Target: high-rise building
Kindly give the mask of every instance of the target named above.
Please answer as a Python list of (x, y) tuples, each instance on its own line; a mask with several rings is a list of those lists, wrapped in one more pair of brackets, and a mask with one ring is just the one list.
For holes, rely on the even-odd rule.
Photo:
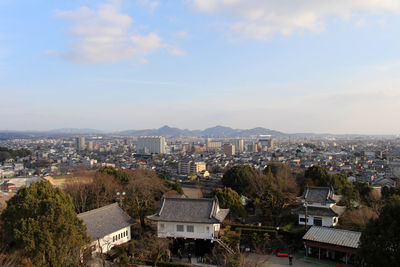
[(190, 173), (196, 173), (194, 174), (200, 173), (206, 170), (206, 163), (201, 161), (195, 161), (191, 163)]
[(268, 138), (261, 138), (259, 139), (259, 143), (261, 147), (262, 151), (263, 150), (273, 149), (274, 147), (274, 140), (273, 138), (269, 136)]
[(207, 138), (206, 141), (207, 150), (217, 150), (221, 148), (222, 144), (220, 141), (212, 141), (212, 139), (211, 138)]
[(206, 171), (206, 163), (201, 161), (195, 161), (187, 160), (183, 160), (178, 163), (178, 173), (183, 174), (196, 174)]
[(239, 153), (245, 152), (244, 151), (244, 140), (242, 139), (235, 139), (231, 140), (231, 142), (235, 147), (236, 152)]
[(257, 152), (258, 152), (257, 143), (249, 143), (247, 146), (247, 152), (252, 152), (250, 153)]
[(77, 137), (76, 140), (76, 144), (77, 150), (84, 150), (85, 148), (85, 137)]
[(155, 154), (165, 154), (166, 152), (166, 142), (164, 137), (160, 136), (143, 136), (138, 138), (137, 147), (137, 152), (139, 153), (148, 154), (146, 153)]
[(225, 143), (223, 147), (224, 151), (224, 153), (228, 156), (233, 156), (235, 153), (235, 146), (229, 143)]
[(94, 146), (94, 142), (92, 141), (88, 141), (87, 146), (87, 150), (92, 151)]

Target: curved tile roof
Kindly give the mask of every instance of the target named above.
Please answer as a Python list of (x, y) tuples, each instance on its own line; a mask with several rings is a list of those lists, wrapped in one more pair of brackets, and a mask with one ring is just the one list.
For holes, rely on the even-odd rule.
[(209, 199), (201, 198), (203, 199), (180, 198), (163, 198), (159, 211), (155, 214), (147, 217), (151, 220), (158, 221), (180, 222), (203, 223), (219, 223), (223, 221), (229, 212), (229, 209), (220, 209), (217, 199)]

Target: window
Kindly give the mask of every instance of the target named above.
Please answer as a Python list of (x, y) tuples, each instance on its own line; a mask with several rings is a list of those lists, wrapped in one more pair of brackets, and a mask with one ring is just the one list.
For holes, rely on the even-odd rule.
[(322, 218), (320, 217), (314, 217), (314, 225), (317, 226), (322, 226)]
[[(300, 222), (305, 222), (305, 218), (300, 218)], [(309, 221), (307, 218), (307, 223)]]
[(120, 236), (122, 235), (118, 234), (118, 240), (122, 237)]
[(335, 223), (337, 222), (337, 218), (335, 216), (333, 219), (334, 224)]
[(194, 232), (194, 226), (192, 225), (187, 225), (186, 229), (187, 227), (187, 232)]
[(165, 229), (165, 225), (164, 224), (160, 224), (160, 230), (164, 231), (163, 230)]
[(128, 229), (126, 232), (126, 236), (128, 236)]
[(113, 242), (115, 242), (115, 236), (113, 236)]
[(177, 225), (177, 232), (184, 232), (184, 225)]
[(210, 227), (208, 226), (206, 226), (206, 232), (209, 233), (210, 229)]

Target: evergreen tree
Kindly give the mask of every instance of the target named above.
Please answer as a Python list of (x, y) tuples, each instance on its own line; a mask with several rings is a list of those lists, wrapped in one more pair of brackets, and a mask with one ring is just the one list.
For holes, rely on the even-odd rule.
[(362, 234), (360, 242), (361, 242), (357, 257), (361, 266), (369, 267), (378, 266), (399, 266), (400, 260), (400, 196), (393, 196), (384, 207), (378, 218), (370, 221)]
[(251, 166), (247, 165), (237, 165), (233, 167), (226, 171), (222, 179), (222, 182), (225, 187), (229, 187), (236, 191), (239, 195), (240, 195), (245, 192), (248, 188), (251, 182), (251, 180), (256, 178), (257, 177), (257, 173), (255, 171)]
[(216, 197), (218, 198), (219, 204), (221, 208), (229, 208), (232, 213), (238, 216), (244, 216), (245, 214), (245, 210), (242, 204), (242, 202), (241, 198), (237, 192), (230, 188), (225, 187), (224, 189), (219, 188), (214, 192)]
[(35, 266), (76, 266), (79, 260), (79, 252), (82, 247), (90, 241), (86, 233), (86, 228), (75, 212), (71, 198), (60, 189), (54, 187), (47, 181), (41, 181), (32, 184), (28, 187), (23, 187), (7, 202), (7, 206), (1, 215), (4, 229), (6, 233), (12, 241), (11, 246), (18, 250), (22, 251), (25, 256), (29, 258)]

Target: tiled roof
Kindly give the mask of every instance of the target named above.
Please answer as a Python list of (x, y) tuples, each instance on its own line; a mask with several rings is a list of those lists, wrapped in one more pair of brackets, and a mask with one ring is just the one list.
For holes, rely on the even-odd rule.
[(133, 224), (132, 218), (121, 209), (117, 203), (115, 203), (103, 207), (82, 213), (78, 214), (78, 218), (82, 219), (87, 228), (87, 233), (92, 240), (96, 240)]
[(303, 240), (311, 241), (330, 244), (335, 245), (352, 248), (358, 248), (361, 236), (361, 232), (357, 232), (339, 229), (331, 228), (316, 226), (312, 226), (303, 237)]
[(159, 211), (155, 214), (147, 217), (151, 220), (158, 221), (180, 222), (203, 223), (219, 223), (223, 221), (229, 212), (229, 209), (219, 209), (219, 205), (217, 199), (209, 199), (201, 198), (203, 199), (180, 198), (163, 198)]
[[(338, 214), (331, 209), (329, 208), (312, 207), (308, 207), (308, 208), (307, 212), (309, 216), (324, 216), (335, 217), (339, 216)], [(305, 208), (304, 206), (300, 206), (292, 210), (292, 213), (295, 214), (305, 214)]]
[(304, 190), (303, 194), (300, 199), (307, 199), (307, 202), (328, 203), (336, 203), (333, 192), (330, 187), (306, 187)]

